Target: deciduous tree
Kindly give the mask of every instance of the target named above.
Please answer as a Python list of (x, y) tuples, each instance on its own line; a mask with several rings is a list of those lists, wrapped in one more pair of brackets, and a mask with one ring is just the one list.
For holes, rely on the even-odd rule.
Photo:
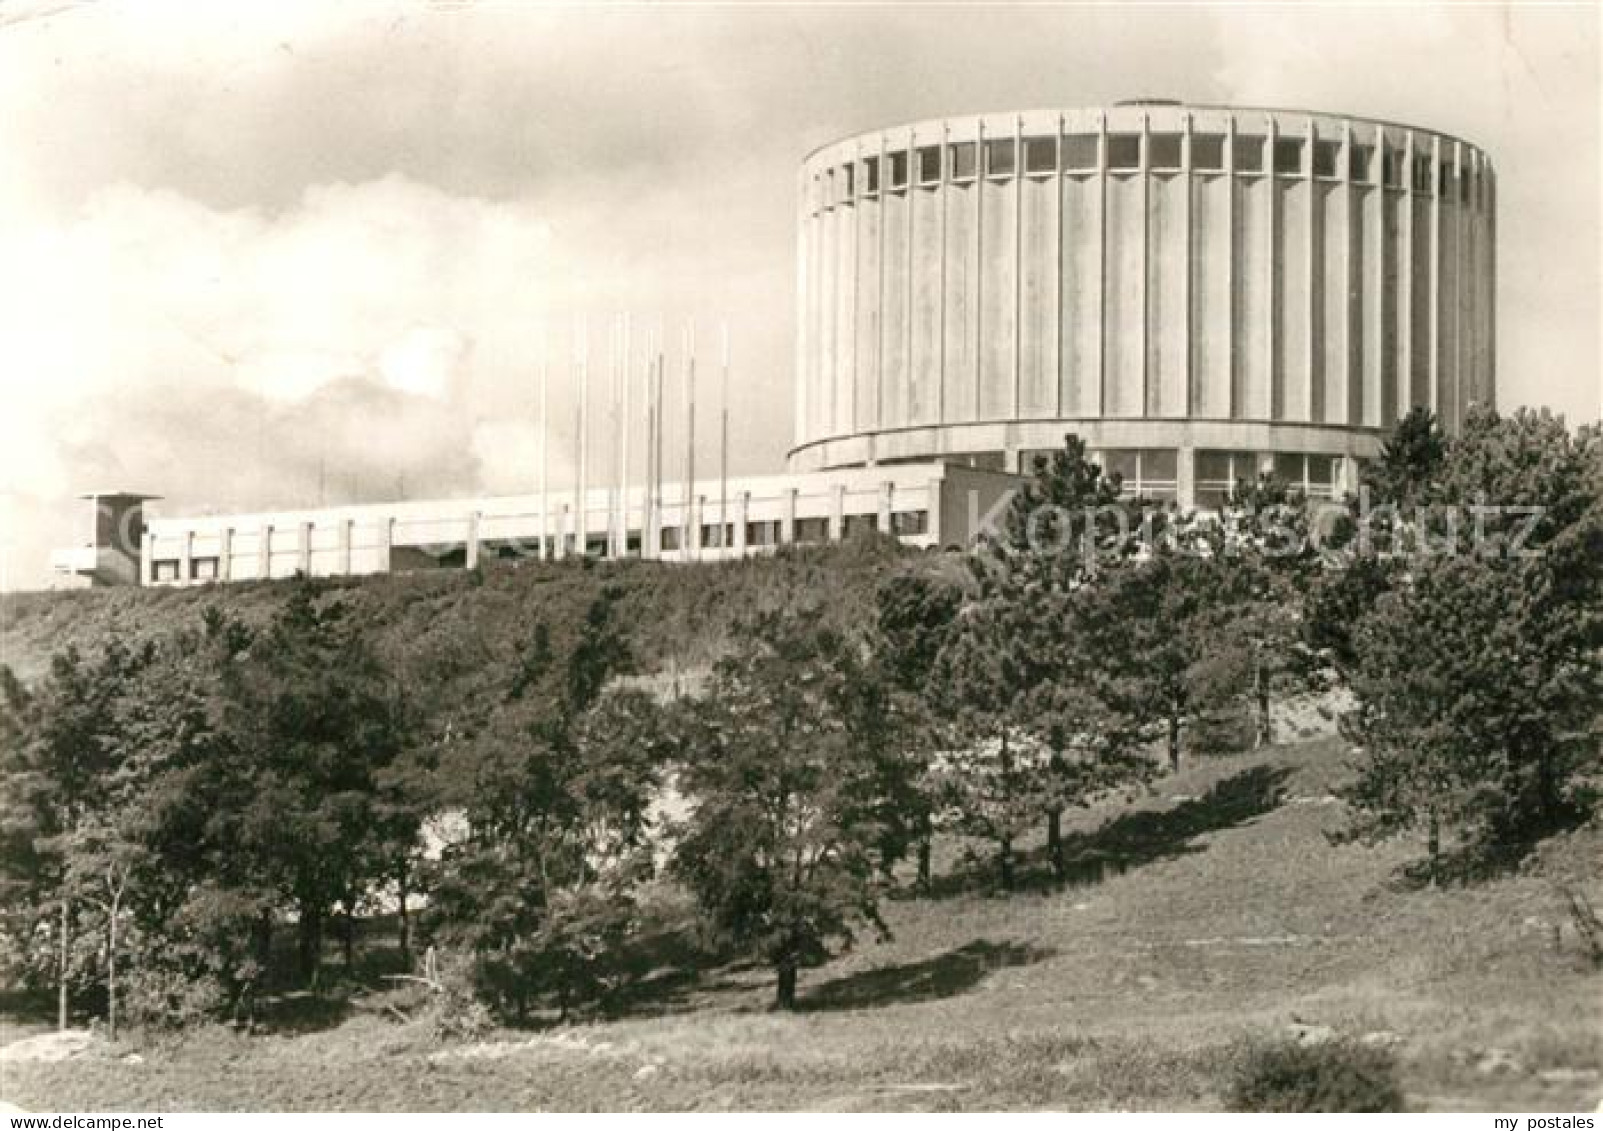
[(674, 869), (694, 893), (713, 935), (762, 959), (776, 970), (776, 1006), (794, 1007), (799, 971), (852, 942), (863, 927), (885, 930), (877, 908), (885, 882), (882, 857), (887, 780), (897, 767), (872, 738), (877, 725), (863, 716), (862, 685), (873, 676), (859, 646), (820, 624), (812, 613), (760, 613), (739, 634), (729, 655), (717, 664), (705, 694), (685, 714), (684, 765), (679, 779), (692, 807), (675, 850)]

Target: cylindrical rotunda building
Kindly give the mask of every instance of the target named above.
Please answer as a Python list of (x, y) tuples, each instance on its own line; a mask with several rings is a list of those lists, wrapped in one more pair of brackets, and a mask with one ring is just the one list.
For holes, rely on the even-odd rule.
[(796, 437), (789, 464), (798, 471), (937, 459), (1016, 471), (1075, 431), (1135, 490), (1208, 506), (1241, 477), (1272, 468), (1317, 496), (1354, 484), (1357, 462), (1374, 456), (1388, 427), (1413, 404), (1431, 407), (1452, 430), (1471, 403), (1493, 400), (1495, 183), (1489, 159), (1468, 142), (1417, 127), (1323, 113), (1140, 101), (1107, 107), (1008, 113), (921, 122), (851, 137), (814, 152), (802, 165)]

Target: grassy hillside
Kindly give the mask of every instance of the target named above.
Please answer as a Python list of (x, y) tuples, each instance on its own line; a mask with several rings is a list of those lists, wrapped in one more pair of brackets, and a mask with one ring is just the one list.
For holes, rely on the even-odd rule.
[[(642, 671), (650, 673), (702, 666), (717, 655), (734, 621), (752, 609), (790, 599), (818, 603), (823, 616), (845, 626), (869, 615), (874, 589), (885, 575), (901, 569), (959, 569), (955, 559), (918, 555), (887, 539), (866, 538), (841, 545), (800, 548), (782, 555), (735, 562), (666, 567), (652, 563), (493, 563), (479, 571), (447, 570), (320, 581), (320, 588), (349, 602), (382, 651), (438, 685), (525, 644), (535, 621), (543, 619), (554, 627), (576, 625), (586, 604), (607, 584), (620, 590), (620, 621), (629, 628)], [(251, 624), (266, 623), (294, 584), (280, 580), (185, 588), (117, 588), (14, 594), (0, 596), (0, 659), (28, 683), (44, 672), (53, 651), (72, 645), (92, 654), (114, 631), (134, 642), (197, 624), (204, 608), (216, 606)]]
[(397, 995), (371, 996), (321, 1030), (252, 1037), (216, 1030), (141, 1050), (138, 1064), (110, 1050), (61, 1064), (7, 1064), (0, 1093), (25, 1107), (66, 1109), (509, 1108), (780, 1109), (1217, 1108), (1243, 1041), (1283, 1036), (1293, 1020), (1395, 1043), (1410, 1104), (1441, 1110), (1591, 1110), (1603, 1089), (1603, 977), (1585, 967), (1558, 886), (1577, 883), (1603, 903), (1603, 831), (1593, 825), (1551, 843), (1522, 871), (1469, 888), (1417, 891), (1401, 875), (1412, 845), (1330, 847), (1324, 835), (1343, 820), (1330, 789), (1343, 773), (1341, 744), (1332, 739), (1201, 762), (1161, 781), (1134, 807), (1110, 802), (1071, 823), (1085, 882), (1061, 891), (1041, 883), (1008, 899), (991, 896), (950, 844), (939, 897), (890, 905), (893, 937), (804, 975), (798, 1015), (771, 1014), (767, 974), (741, 965), (697, 972), (665, 965), (631, 1013), (612, 1020), (535, 1033), (502, 1032), (475, 1043), (436, 1044), (425, 1022), (389, 1011)]

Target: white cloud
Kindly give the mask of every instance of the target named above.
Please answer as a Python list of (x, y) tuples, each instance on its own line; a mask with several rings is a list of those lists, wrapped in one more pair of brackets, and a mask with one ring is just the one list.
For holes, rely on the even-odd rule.
[[(303, 503), (331, 481), (346, 496), (472, 488), (480, 454), (469, 441), (478, 418), (501, 416), (521, 396), (542, 307), (555, 292), (549, 281), (568, 275), (554, 264), (549, 228), (528, 204), (463, 197), (393, 176), (363, 184), (314, 186), (287, 212), (213, 209), (172, 192), (119, 184), (96, 192), (75, 215), (61, 220), (12, 212), (0, 224), (0, 487), (29, 503), (13, 512), (61, 512), (70, 527), (73, 495), (91, 477), (164, 494), (170, 507)], [(48, 533), (35, 530), (16, 535), (15, 557), (42, 560)], [(230, 451), (261, 459), (247, 476), (218, 469)]]
[[(7, 410), (3, 479), (15, 489), (51, 494), (63, 490), (59, 466), (32, 451), (78, 403), (114, 392), (155, 388), (190, 402), (198, 425), (206, 418), (207, 398), (220, 388), (235, 388), (276, 402), (298, 402), (340, 378), (372, 377), (403, 393), (440, 399), (465, 380), (475, 340), (514, 337), (513, 347), (528, 344), (530, 319), (517, 312), (537, 309), (549, 294), (541, 280), (551, 272), (548, 228), (524, 205), (455, 197), (394, 176), (364, 185), (319, 186), (308, 189), (299, 207), (276, 217), (253, 211), (219, 212), (169, 192), (118, 185), (95, 195), (76, 219), (55, 223), (10, 222), (0, 227), (0, 353)], [(130, 470), (138, 468), (138, 438), (107, 436), (103, 443), (128, 445)]]
[[(539, 489), (541, 471), (541, 434), (536, 424), (515, 420), (486, 420), (478, 423), (472, 435), (472, 448), (480, 469), (480, 481), (485, 491), (494, 494), (531, 493)], [(553, 434), (547, 470), (548, 485), (553, 490), (561, 490), (571, 479), (571, 447), (566, 436)]]
[(382, 351), (379, 367), (387, 383), (399, 391), (440, 399), (444, 398), (450, 389), (453, 377), (466, 359), (468, 343), (460, 332), (452, 328), (418, 326), (410, 329)]

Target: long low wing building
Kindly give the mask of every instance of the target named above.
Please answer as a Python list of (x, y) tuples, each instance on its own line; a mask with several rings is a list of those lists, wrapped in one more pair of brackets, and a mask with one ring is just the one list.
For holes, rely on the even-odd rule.
[(965, 547), (1038, 455), (1075, 432), (1130, 491), (1188, 507), (1216, 507), (1238, 481), (1271, 471), (1317, 499), (1349, 491), (1395, 421), (1413, 406), (1428, 406), (1453, 432), (1471, 404), (1495, 402), (1495, 179), (1489, 158), (1473, 145), (1429, 129), (1334, 114), (1144, 100), (1107, 107), (1042, 110), (924, 121), (852, 136), (813, 152), (800, 172), (795, 433), (786, 474), (478, 499), (399, 502), (254, 514), (145, 518), (143, 494), (97, 493), (90, 544), (57, 553), (57, 571), (102, 584), (174, 584), (474, 565), (493, 557), (634, 556), (666, 561), (715, 560), (878, 529), (919, 547)]
[(58, 553), (58, 570), (88, 576), (97, 584), (180, 585), (304, 576), (335, 576), (474, 566), (493, 560), (553, 560), (584, 553), (597, 558), (639, 557), (669, 562), (714, 561), (776, 551), (781, 546), (841, 541), (861, 530), (877, 530), (919, 548), (962, 548), (997, 515), (1019, 480), (1013, 476), (934, 462), (925, 464), (734, 479), (699, 483), (687, 494), (683, 484), (665, 483), (656, 499), (640, 486), (629, 490), (589, 489), (582, 509), (574, 492), (463, 499), (395, 502), (263, 513), (147, 518), (142, 513), (147, 496), (128, 493), (96, 493), (94, 533), (89, 546)]

